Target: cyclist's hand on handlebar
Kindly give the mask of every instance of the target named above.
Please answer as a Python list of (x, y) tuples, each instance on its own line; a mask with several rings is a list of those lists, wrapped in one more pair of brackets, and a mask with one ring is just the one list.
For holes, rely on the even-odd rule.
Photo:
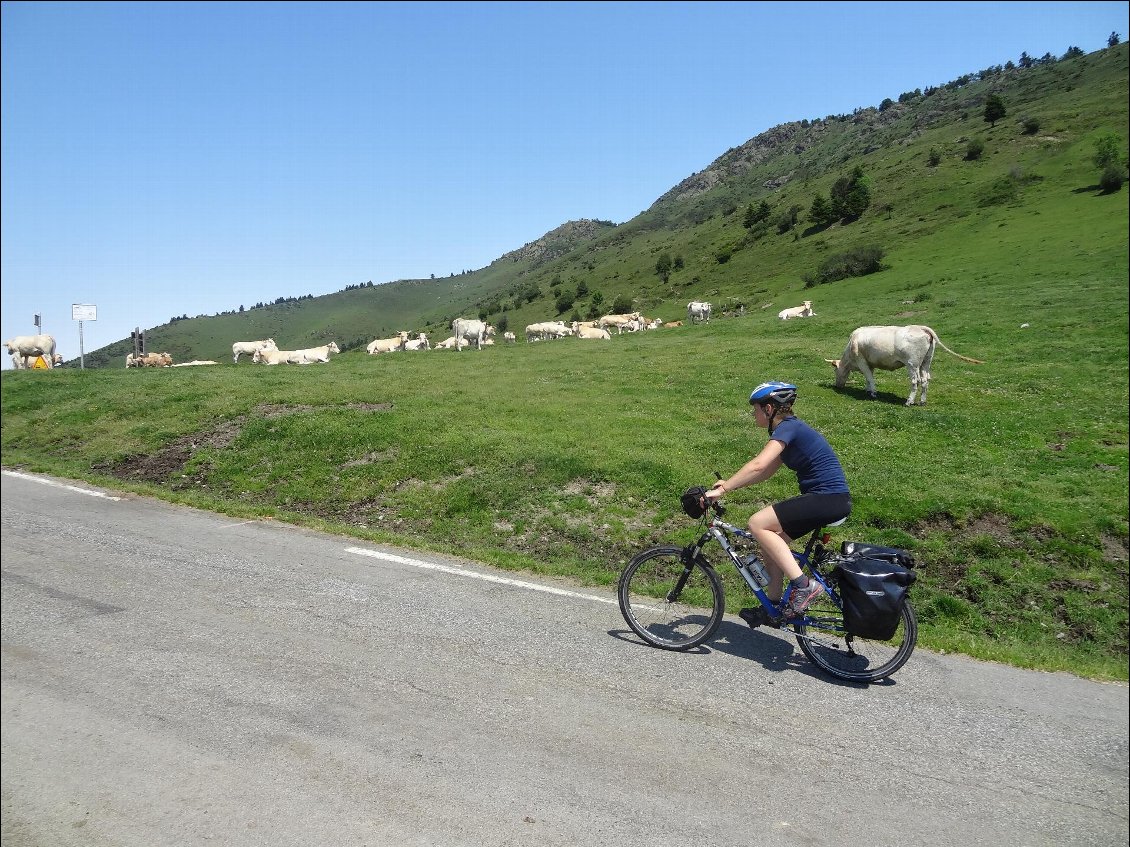
[(726, 492), (724, 488), (722, 480), (718, 480), (704, 495), (708, 502), (712, 501), (716, 501), (722, 497)]

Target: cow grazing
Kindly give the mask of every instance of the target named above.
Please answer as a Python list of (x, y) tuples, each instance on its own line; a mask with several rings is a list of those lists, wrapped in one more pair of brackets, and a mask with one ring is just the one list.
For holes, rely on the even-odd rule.
[(314, 348), (291, 351), (286, 360), (288, 364), (299, 364), (328, 363), (331, 353), (340, 353), (340, 350), (336, 342), (332, 341), (327, 344)]
[(507, 343), (516, 343), (516, 334), (510, 331), (506, 331), (503, 335), (504, 341)]
[(608, 329), (615, 327), (619, 336), (626, 329), (633, 331), (629, 326), (635, 326), (638, 330), (638, 322), (642, 319), (642, 315), (637, 312), (623, 314), (610, 314), (600, 317), (597, 324), (600, 328)]
[(826, 359), (836, 370), (835, 384), (838, 389), (843, 388), (850, 373), (856, 369), (864, 375), (870, 397), (876, 398), (874, 369), (895, 370), (905, 366), (910, 380), (910, 393), (905, 405), (914, 405), (916, 396), (920, 390), (919, 404), (925, 405), (932, 361), (936, 345), (966, 362), (980, 364), (984, 362), (955, 353), (941, 342), (936, 332), (928, 326), (911, 325), (907, 326), (866, 326), (855, 329), (851, 334), (844, 352), (839, 360)]
[(464, 341), (474, 343), (477, 350), (481, 350), (490, 337), (495, 334), (495, 328), (478, 319), (472, 319), (460, 317), (453, 320), (452, 325), (453, 334), (456, 340), (456, 351), (461, 352)]
[(527, 342), (538, 340), (544, 340), (552, 338), (560, 338), (574, 333), (573, 327), (565, 325), (562, 321), (549, 321), (528, 325), (525, 330)]
[(401, 351), (405, 350), (408, 339), (408, 333), (405, 331), (400, 331), (397, 335), (391, 338), (373, 340), (365, 347), (369, 355), (376, 355), (381, 353), (390, 352)]
[(782, 320), (787, 320), (791, 318), (804, 317), (813, 317), (815, 315), (812, 309), (812, 301), (805, 300), (802, 306), (788, 308), (781, 310), (778, 314), (778, 318)]
[(56, 343), (54, 337), (48, 334), (41, 334), (29, 336), (17, 336), (4, 343), (8, 352), (13, 358), (13, 365), (17, 357), (22, 360), (23, 368), (30, 367), (31, 361), (39, 356), (43, 356), (49, 368), (54, 366)]
[(254, 353), (259, 350), (278, 350), (275, 340), (270, 338), (265, 340), (236, 342), (232, 344), (233, 362), (238, 363), (240, 356), (244, 354), (254, 356)]
[(687, 320), (688, 324), (693, 324), (697, 321), (702, 322), (709, 322), (711, 317), (712, 307), (710, 303), (706, 302), (692, 301), (687, 305)]

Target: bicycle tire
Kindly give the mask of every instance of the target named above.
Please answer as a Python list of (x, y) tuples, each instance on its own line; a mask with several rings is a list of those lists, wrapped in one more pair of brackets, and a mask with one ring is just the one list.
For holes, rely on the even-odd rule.
[(848, 634), (844, 628), (842, 608), (826, 593), (812, 603), (801, 622), (792, 626), (800, 648), (811, 662), (829, 674), (840, 679), (858, 682), (875, 682), (890, 676), (902, 667), (910, 657), (917, 642), (917, 618), (909, 601), (904, 601), (897, 630), (890, 640), (874, 640)]
[(675, 546), (661, 546), (646, 550), (634, 556), (622, 573), (618, 585), (618, 600), (623, 617), (633, 631), (649, 645), (667, 650), (684, 651), (697, 647), (714, 635), (723, 620), (725, 605), (723, 586), (716, 571), (700, 557), (688, 571), (683, 561), (683, 549)]

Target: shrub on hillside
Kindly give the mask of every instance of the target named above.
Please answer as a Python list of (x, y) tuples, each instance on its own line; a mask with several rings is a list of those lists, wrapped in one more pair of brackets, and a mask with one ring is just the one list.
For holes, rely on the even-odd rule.
[(623, 295), (617, 295), (611, 307), (609, 314), (629, 314), (632, 308), (632, 303), (631, 299)]
[(984, 142), (979, 139), (971, 139), (967, 145), (965, 158), (969, 161), (974, 161), (980, 159), (984, 150)]
[(1103, 192), (1108, 194), (1120, 191), (1125, 180), (1125, 174), (1124, 169), (1117, 165), (1112, 164), (1105, 168), (1100, 178), (1100, 187)]
[(828, 257), (815, 273), (804, 275), (805, 288), (811, 288), (817, 285), (844, 279), (868, 275), (884, 269), (881, 261), (886, 252), (877, 245), (864, 245), (845, 252)]

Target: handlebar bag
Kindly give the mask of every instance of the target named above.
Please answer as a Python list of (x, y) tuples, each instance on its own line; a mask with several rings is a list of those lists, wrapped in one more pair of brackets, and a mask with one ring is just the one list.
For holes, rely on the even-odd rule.
[(697, 519), (702, 517), (705, 513), (705, 503), (703, 497), (707, 490), (700, 486), (695, 486), (687, 489), (680, 497), (681, 504), (684, 511), (689, 517)]
[(864, 638), (889, 641), (894, 635), (899, 625), (903, 605), (910, 587), (916, 581), (916, 573), (890, 558), (873, 558), (864, 554), (841, 557), (833, 572), (838, 584), (844, 612), (844, 624), (849, 633)]

